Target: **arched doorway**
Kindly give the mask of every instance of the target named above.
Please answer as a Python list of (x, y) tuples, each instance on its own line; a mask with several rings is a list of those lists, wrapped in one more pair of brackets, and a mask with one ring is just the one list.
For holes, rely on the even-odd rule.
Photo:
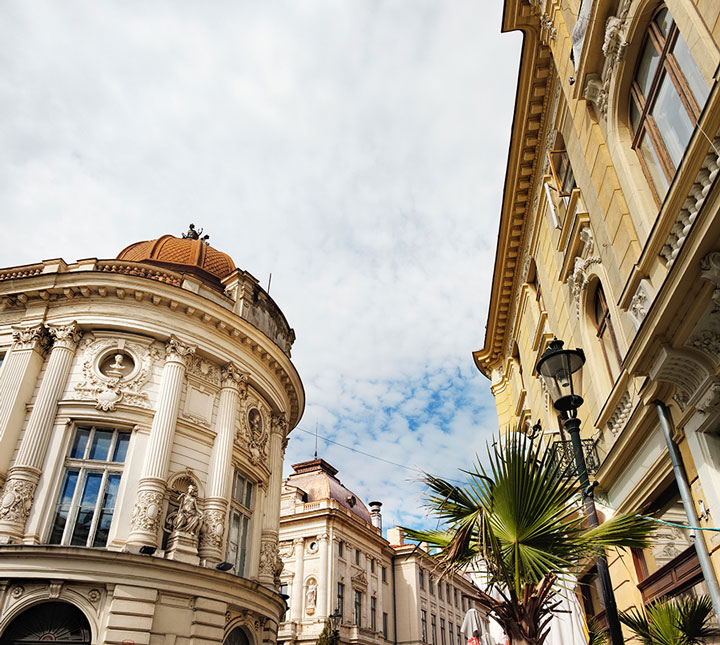
[(230, 632), (224, 641), (222, 645), (251, 645), (249, 640), (245, 632), (242, 627), (236, 627)]
[(0, 645), (40, 645), (46, 642), (57, 642), (90, 645), (91, 641), (91, 632), (89, 623), (83, 613), (71, 604), (63, 602), (46, 602), (31, 607), (12, 620), (0, 638)]

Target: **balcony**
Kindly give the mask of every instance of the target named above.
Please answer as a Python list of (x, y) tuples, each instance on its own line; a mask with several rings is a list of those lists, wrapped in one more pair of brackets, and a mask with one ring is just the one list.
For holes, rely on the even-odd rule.
[[(568, 471), (575, 474), (574, 459), (574, 452), (572, 442), (568, 441), (554, 441), (550, 449), (551, 451), (551, 460), (554, 465), (559, 463), (562, 470), (572, 469)], [(581, 439), (585, 458), (587, 473), (592, 476), (596, 474), (600, 466), (600, 462), (595, 443), (592, 439)]]

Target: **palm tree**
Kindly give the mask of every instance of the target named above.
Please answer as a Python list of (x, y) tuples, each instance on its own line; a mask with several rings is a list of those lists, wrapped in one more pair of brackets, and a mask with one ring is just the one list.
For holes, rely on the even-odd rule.
[(715, 632), (710, 626), (712, 604), (709, 596), (705, 595), (695, 598), (684, 598), (659, 601), (647, 605), (645, 613), (634, 607), (628, 611), (620, 613), (620, 620), (636, 634), (644, 645), (700, 645)]
[(558, 603), (558, 586), (588, 558), (600, 554), (605, 547), (627, 547), (644, 548), (653, 529), (652, 522), (627, 515), (619, 515), (595, 528), (586, 529), (580, 502), (580, 488), (574, 469), (563, 467), (554, 457), (554, 453), (523, 434), (510, 433), (488, 448), (487, 467), (479, 461), (469, 470), (467, 484), (462, 487), (432, 475), (425, 475), (425, 482), (429, 488), (428, 506), (441, 522), (441, 529), (425, 531), (404, 529), (409, 537), (437, 548), (435, 556), (440, 566), (448, 570), (461, 570), (481, 558), (485, 563), (491, 588), (497, 597), (481, 591), (476, 601), (496, 618), (513, 644), (542, 645), (548, 633), (548, 624)]

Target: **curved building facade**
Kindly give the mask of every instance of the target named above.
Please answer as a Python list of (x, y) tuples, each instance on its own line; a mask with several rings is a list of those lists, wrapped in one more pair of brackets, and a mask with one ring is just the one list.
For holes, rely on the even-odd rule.
[(71, 264), (58, 260), (0, 270), (0, 516), (0, 643), (51, 640), (94, 643), (273, 643), (286, 605), (278, 592), (281, 567), (278, 539), (283, 457), (289, 431), (297, 424), (305, 405), (302, 384), (289, 356), (295, 335), (279, 308), (251, 275), (237, 268), (230, 257), (208, 245), (193, 228), (182, 239), (170, 236), (131, 245), (113, 260), (88, 259)]

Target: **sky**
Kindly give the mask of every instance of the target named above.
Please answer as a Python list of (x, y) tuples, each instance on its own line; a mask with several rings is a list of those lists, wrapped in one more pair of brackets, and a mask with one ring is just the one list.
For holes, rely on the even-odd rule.
[(285, 465), (312, 458), (317, 428), (319, 455), (338, 468), (341, 481), (365, 501), (382, 500), (385, 525), (427, 526), (421, 471), (456, 478), (498, 429), (488, 381), (473, 366), (472, 352), (483, 345), (521, 42), (519, 33), (501, 34), (501, 0), (278, 0), (110, 2), (8, 0), (0, 5), (0, 216), (3, 229), (2, 267), (53, 259), (110, 258), (135, 241), (184, 232), (191, 221), (210, 235), (210, 242), (266, 285), (297, 334), (292, 357), (306, 390), (306, 410), (288, 445)]

